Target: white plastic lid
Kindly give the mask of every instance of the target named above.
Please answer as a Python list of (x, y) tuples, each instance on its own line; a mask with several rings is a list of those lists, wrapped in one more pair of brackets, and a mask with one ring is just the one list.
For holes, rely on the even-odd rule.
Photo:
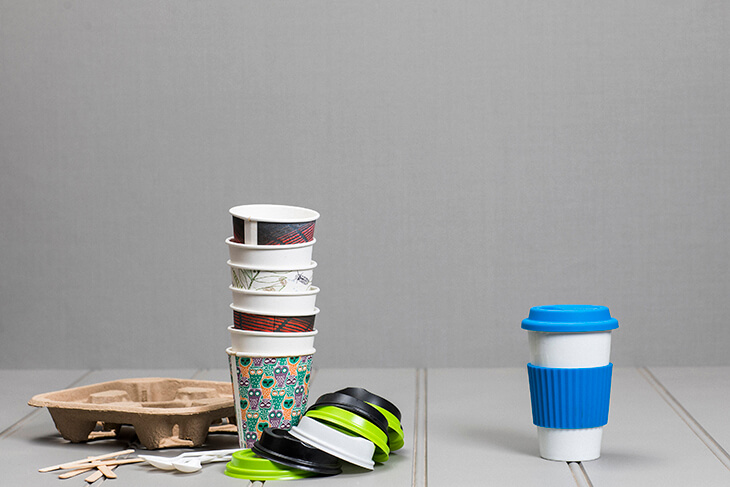
[(373, 470), (374, 466), (373, 456), (375, 449), (374, 443), (362, 437), (350, 436), (309, 417), (303, 416), (297, 426), (291, 428), (290, 434), (302, 441), (318, 449), (326, 452), (343, 460), (366, 469)]

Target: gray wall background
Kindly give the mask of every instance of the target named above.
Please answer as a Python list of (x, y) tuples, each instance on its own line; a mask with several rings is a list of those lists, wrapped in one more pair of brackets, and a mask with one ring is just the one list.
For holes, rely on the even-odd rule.
[(527, 342), (519, 323), (533, 305), (561, 303), (607, 304), (622, 326), (614, 335), (613, 361), (620, 365), (729, 365), (730, 267), (728, 213), (730, 174), (730, 3), (721, 1), (563, 2), (402, 0), (392, 1), (4, 1), (0, 8), (0, 367), (224, 367), (231, 312), (225, 238), (232, 233), (228, 207), (248, 203), (294, 204), (318, 210), (315, 283), (320, 286), (316, 364), (320, 366), (515, 366), (527, 362)]

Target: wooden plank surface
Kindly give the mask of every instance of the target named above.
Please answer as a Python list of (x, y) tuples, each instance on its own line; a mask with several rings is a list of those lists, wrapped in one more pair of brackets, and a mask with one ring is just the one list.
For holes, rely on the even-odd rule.
[(659, 387), (663, 387), (671, 396), (669, 400), (675, 399), (681, 406), (680, 415), (690, 415), (685, 421), (691, 427), (693, 422), (699, 427), (699, 431), (694, 431), (706, 444), (719, 459), (723, 463), (730, 469), (730, 367), (653, 367), (648, 370), (659, 381)]
[[(424, 372), (413, 369), (318, 369), (313, 372), (309, 403), (324, 393), (348, 386), (362, 386), (393, 401), (403, 411), (406, 446), (372, 473), (352, 466), (339, 476), (298, 481), (307, 485), (355, 486), (412, 485), (530, 485), (553, 486), (643, 486), (730, 485), (730, 472), (657, 389), (662, 387), (721, 446), (727, 447), (730, 433), (726, 410), (730, 392), (730, 368), (689, 368), (615, 369), (609, 424), (605, 430), (602, 459), (578, 464), (545, 461), (538, 457), (536, 432), (531, 420), (527, 379), (525, 369), (432, 369)], [(79, 385), (131, 377), (181, 377), (229, 381), (228, 370), (176, 370), (52, 371), (0, 371), (0, 378), (10, 392), (0, 399), (4, 424), (12, 425), (0, 434), (0, 451), (6, 462), (1, 485), (60, 485), (56, 473), (37, 473), (39, 467), (134, 447), (131, 428), (123, 428), (121, 438), (73, 445), (60, 437), (47, 411), (39, 410), (29, 415), (26, 403), (32, 394)], [(126, 465), (114, 470), (125, 485), (149, 485), (162, 486), (206, 484), (248, 486), (247, 482), (224, 476), (225, 463), (205, 465), (201, 472), (190, 474), (159, 471), (148, 465)], [(237, 448), (236, 435), (210, 435), (206, 448)], [(85, 486), (84, 475), (62, 482), (69, 486)], [(189, 449), (166, 449), (155, 453), (170, 457)], [(291, 482), (266, 482), (265, 487), (283, 487)]]
[(543, 460), (538, 455), (537, 432), (532, 422), (527, 371), (523, 368), (502, 369), (428, 369), (427, 374), (427, 480), (429, 485), (502, 485), (515, 486), (530, 485), (575, 487), (576, 483), (566, 463)]
[(0, 370), (0, 388), (3, 392), (0, 396), (0, 434), (12, 425), (34, 411), (33, 407), (27, 405), (28, 400), (37, 394), (68, 388), (88, 372), (84, 370)]
[(636, 369), (630, 368), (615, 368), (613, 376), (609, 422), (604, 431), (601, 459), (582, 463), (594, 487), (620, 486), (625, 487), (655, 485), (665, 487), (678, 486), (730, 486), (730, 471), (724, 467)]
[(651, 367), (650, 370), (661, 383), (667, 389), (725, 450), (730, 452), (730, 376), (730, 367)]

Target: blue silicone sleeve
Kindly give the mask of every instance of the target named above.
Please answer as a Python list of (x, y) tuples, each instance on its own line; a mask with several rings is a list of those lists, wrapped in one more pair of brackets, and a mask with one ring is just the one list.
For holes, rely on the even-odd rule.
[(610, 363), (604, 367), (584, 368), (549, 368), (527, 364), (532, 406), (533, 423), (538, 426), (549, 428), (572, 429), (592, 428), (605, 425), (608, 421), (608, 416), (612, 370), (613, 365)]

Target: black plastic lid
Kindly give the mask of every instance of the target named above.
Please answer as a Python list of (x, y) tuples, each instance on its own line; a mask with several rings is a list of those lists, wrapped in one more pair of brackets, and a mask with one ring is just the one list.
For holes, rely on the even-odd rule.
[(289, 434), (286, 430), (268, 427), (263, 431), (260, 439), (253, 445), (252, 450), (260, 456), (285, 466), (323, 475), (333, 475), (341, 473), (341, 464), (338, 458), (325, 452), (310, 446)]
[(373, 406), (353, 396), (339, 392), (323, 394), (319, 397), (315, 403), (307, 409), (314, 409), (325, 406), (335, 406), (357, 415), (369, 421), (381, 430), (387, 435), (388, 431), (388, 422), (384, 415)]
[(384, 409), (390, 412), (397, 418), (399, 422), (403, 419), (400, 411), (393, 403), (382, 397), (370, 392), (363, 388), (355, 387), (347, 387), (336, 392), (349, 395), (356, 398)]

